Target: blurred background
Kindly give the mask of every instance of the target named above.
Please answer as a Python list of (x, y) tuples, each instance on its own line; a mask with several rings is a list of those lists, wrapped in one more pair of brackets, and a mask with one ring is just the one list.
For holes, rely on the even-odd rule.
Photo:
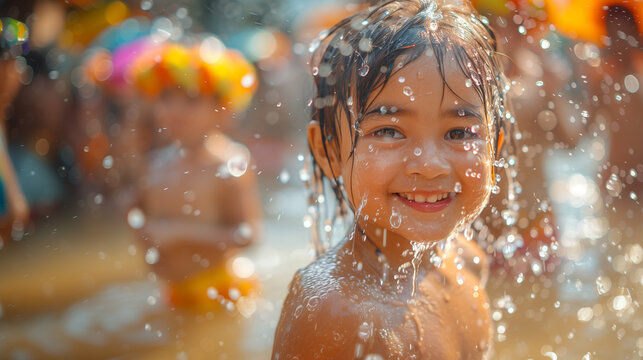
[[(267, 359), (281, 308), (293, 272), (314, 259), (304, 183), (309, 180), (305, 131), (313, 99), (309, 67), (310, 45), (322, 31), (364, 5), (356, 1), (270, 0), (0, 0), (0, 141), (0, 359)], [(493, 359), (643, 359), (643, 267), (641, 190), (643, 183), (642, 96), (643, 66), (643, 2), (631, 0), (482, 0), (473, 2), (495, 30), (511, 86), (516, 125), (512, 155), (496, 162), (513, 181), (510, 189), (503, 185), (474, 226), (475, 238), (493, 260), (488, 290), (494, 327)]]

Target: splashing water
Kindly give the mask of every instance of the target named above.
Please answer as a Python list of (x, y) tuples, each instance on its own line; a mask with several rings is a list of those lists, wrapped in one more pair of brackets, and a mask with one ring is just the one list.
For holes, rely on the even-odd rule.
[(429, 249), (433, 248), (434, 244), (430, 243), (412, 242), (413, 254), (413, 258), (411, 262), (413, 267), (412, 284), (412, 290), (411, 297), (415, 296), (417, 289), (417, 280), (419, 269), (424, 253)]
[(460, 182), (456, 182), (454, 186), (454, 192), (458, 193), (462, 192), (462, 184)]
[(246, 173), (248, 166), (248, 162), (244, 155), (238, 155), (232, 157), (227, 160), (226, 164), (228, 171), (231, 175), (235, 177), (239, 177)]
[(367, 65), (364, 65), (359, 71), (359, 75), (362, 77), (364, 77), (369, 73), (370, 69), (371, 68)]
[(145, 262), (150, 265), (156, 264), (159, 260), (159, 252), (157, 248), (153, 247), (147, 249), (145, 256)]
[(142, 210), (136, 207), (137, 208), (133, 208), (128, 212), (127, 219), (129, 226), (133, 228), (134, 229), (141, 229), (145, 224), (145, 215)]
[(398, 212), (396, 208), (393, 208), (392, 211), (391, 215), (389, 219), (390, 224), (393, 229), (396, 229), (400, 227), (402, 222), (402, 218), (400, 213)]
[(619, 179), (617, 174), (612, 173), (606, 183), (605, 186), (609, 195), (613, 197), (618, 197), (620, 194), (622, 190), (622, 185)]

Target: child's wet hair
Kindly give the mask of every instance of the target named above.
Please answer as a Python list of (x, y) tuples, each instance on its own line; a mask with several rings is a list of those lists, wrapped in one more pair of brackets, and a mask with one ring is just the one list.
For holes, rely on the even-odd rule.
[[(444, 62), (447, 54), (452, 54), (458, 66), (480, 98), (488, 121), (489, 133), (494, 134), (496, 141), (492, 141), (492, 153), (496, 153), (499, 134), (504, 125), (504, 119), (510, 116), (505, 110), (507, 85), (497, 50), (495, 35), (488, 25), (486, 18), (479, 16), (468, 1), (456, 0), (438, 2), (422, 0), (400, 0), (396, 1), (382, 1), (341, 21), (326, 32), (312, 46), (314, 52), (312, 61), (315, 89), (312, 119), (319, 122), (326, 157), (330, 159), (330, 152), (339, 155), (339, 137), (350, 135), (352, 142), (351, 159), (359, 137), (359, 127), (363, 115), (370, 104), (397, 71), (424, 54), (435, 56), (443, 82), (443, 87), (451, 88), (445, 76)], [(332, 174), (331, 186), (342, 209), (338, 215), (345, 215), (347, 209), (339, 174)], [(314, 174), (317, 178), (314, 191), (323, 190), (323, 180), (325, 176), (313, 156)], [(349, 123), (350, 134), (340, 134), (342, 114)]]

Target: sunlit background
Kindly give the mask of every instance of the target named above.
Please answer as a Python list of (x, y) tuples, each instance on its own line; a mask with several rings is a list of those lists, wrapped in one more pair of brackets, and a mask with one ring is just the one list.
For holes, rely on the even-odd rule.
[[(309, 47), (322, 31), (364, 5), (359, 2), (315, 0), (0, 0), (1, 35), (0, 82), (0, 119), (4, 120), (0, 164), (2, 216), (0, 234), (0, 359), (268, 359), (282, 303), (295, 270), (314, 260), (304, 182), (309, 179), (305, 130), (313, 101), (309, 65)], [(640, 83), (643, 79), (643, 2), (631, 0), (483, 0), (474, 3), (495, 30), (505, 62), (517, 125), (513, 134), (515, 153), (496, 162), (498, 169), (507, 168), (489, 207), (475, 223), (473, 237), (493, 259), (488, 289), (494, 330), (493, 359), (643, 359), (643, 246), (643, 217), (640, 201), (643, 178), (643, 98)], [(172, 111), (159, 94), (166, 81), (177, 81), (185, 90), (227, 99), (232, 115), (217, 117), (216, 130), (222, 134), (205, 142), (206, 150), (220, 160), (220, 167), (206, 170), (212, 182), (251, 179), (241, 188), (218, 188), (212, 210), (198, 208), (205, 202), (189, 188), (174, 198), (163, 195), (163, 179), (155, 183), (154, 162), (179, 157), (170, 131), (158, 122), (159, 112)], [(203, 225), (208, 211), (223, 219), (236, 202), (256, 203), (256, 211), (244, 212), (234, 231), (236, 243), (250, 237), (211, 274), (220, 286), (198, 282), (169, 284), (155, 269), (167, 256), (145, 241), (141, 233), (154, 217), (185, 217)], [(188, 262), (206, 269), (213, 260), (194, 254)], [(201, 69), (186, 77), (180, 66), (198, 60)], [(195, 79), (215, 79), (217, 89), (207, 89)], [(197, 132), (200, 122), (184, 119)], [(186, 173), (183, 164), (179, 161), (173, 171)], [(508, 192), (507, 177), (513, 180)]]

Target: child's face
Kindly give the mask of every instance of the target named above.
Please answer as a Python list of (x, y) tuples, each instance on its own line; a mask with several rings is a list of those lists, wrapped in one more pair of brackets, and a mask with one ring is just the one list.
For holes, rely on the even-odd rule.
[[(434, 56), (422, 56), (395, 73), (367, 110), (360, 126), (362, 133), (354, 151), (354, 164), (349, 157), (352, 146), (348, 136), (341, 136), (339, 165), (349, 198), (355, 211), (366, 200), (359, 223), (365, 229), (386, 228), (392, 236), (398, 235), (408, 240), (425, 242), (444, 239), (461, 223), (477, 215), (488, 199), (492, 183), (491, 176), (490, 132), (481, 100), (448, 52), (444, 61), (446, 81), (453, 91), (443, 84)], [(346, 122), (342, 121), (342, 134), (349, 134)], [(397, 108), (397, 112), (389, 113), (393, 107)]]
[(154, 113), (156, 121), (156, 125), (161, 129), (163, 134), (174, 140), (180, 140), (184, 142), (189, 142), (200, 141), (213, 129), (219, 127), (223, 129), (228, 126), (230, 114), (220, 106), (215, 97), (202, 95), (201, 96), (191, 97), (181, 90), (166, 90), (155, 103), (154, 108)]

